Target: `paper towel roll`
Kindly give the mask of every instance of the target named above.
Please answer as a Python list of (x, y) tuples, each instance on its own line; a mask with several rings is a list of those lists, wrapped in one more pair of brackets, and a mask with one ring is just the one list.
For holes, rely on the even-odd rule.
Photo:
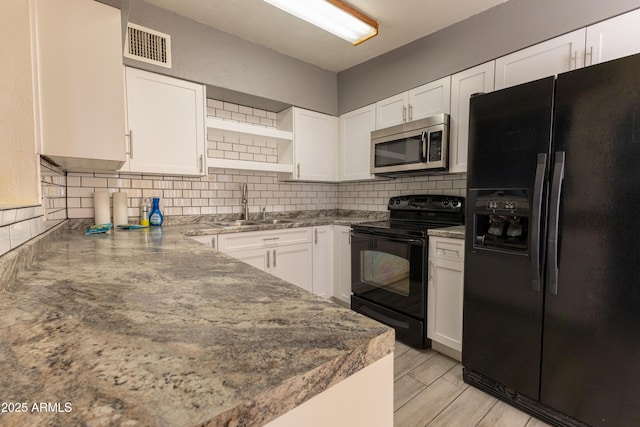
[(96, 225), (110, 223), (110, 213), (109, 196), (109, 192), (105, 191), (97, 191), (93, 193), (94, 197), (94, 207), (95, 223)]
[(122, 224), (128, 224), (127, 203), (127, 192), (114, 192), (113, 195), (113, 209), (114, 225), (116, 226)]

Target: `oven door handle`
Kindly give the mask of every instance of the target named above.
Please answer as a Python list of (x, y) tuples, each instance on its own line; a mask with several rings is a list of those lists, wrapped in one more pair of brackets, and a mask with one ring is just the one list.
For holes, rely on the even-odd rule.
[(423, 244), (426, 242), (422, 239), (408, 238), (404, 238), (396, 236), (392, 236), (388, 234), (378, 233), (365, 233), (357, 231), (351, 231), (351, 238), (360, 237), (368, 239), (374, 238), (378, 240), (382, 240), (401, 243), (418, 244)]
[(427, 141), (428, 135), (426, 131), (423, 131), (421, 135), (421, 162), (423, 163), (427, 162), (427, 151), (428, 145)]

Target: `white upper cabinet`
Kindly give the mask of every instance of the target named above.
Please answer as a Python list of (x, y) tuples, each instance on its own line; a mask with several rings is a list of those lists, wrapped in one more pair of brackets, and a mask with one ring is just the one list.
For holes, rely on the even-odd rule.
[(485, 93), (493, 91), (494, 83), (495, 60), (480, 65), (463, 71), (452, 76), (451, 87), (451, 108), (449, 134), (450, 141), (449, 152), (449, 173), (455, 173), (466, 172), (467, 168), (468, 137), (469, 121), (469, 102), (471, 95), (478, 93)]
[(450, 114), (451, 84), (451, 75), (421, 86), (409, 91), (408, 121), (412, 121), (443, 113)]
[(450, 113), (450, 105), (451, 77), (448, 76), (441, 79), (434, 81), (400, 94), (387, 98), (376, 103), (376, 129), (380, 129), (423, 118), (442, 113)]
[(501, 89), (583, 67), (584, 63), (584, 50), (586, 30), (584, 28), (575, 31), (502, 57), (496, 60), (495, 74), (495, 90)]
[(61, 2), (46, 0), (32, 0), (31, 6), (36, 127), (39, 152), (66, 169), (76, 171), (115, 171), (125, 162), (125, 124), (121, 29), (121, 15), (118, 9), (90, 0), (66, 0)]
[(278, 114), (279, 129), (293, 132), (293, 144), (280, 146), (278, 154), (280, 163), (293, 164), (293, 174), (287, 173), (279, 174), (280, 179), (291, 180), (330, 182), (337, 180), (338, 170), (337, 166), (338, 160), (337, 148), (338, 142), (338, 117), (315, 112), (295, 107), (292, 107)]
[(403, 123), (407, 121), (408, 92), (404, 92), (402, 93), (376, 102), (376, 129), (381, 129)]
[(640, 9), (615, 17), (591, 26), (587, 27), (586, 42), (585, 65), (591, 65), (635, 54), (640, 52)]
[(122, 171), (167, 174), (202, 175), (206, 174), (205, 157), (205, 91), (203, 85), (132, 68), (126, 67), (127, 115), (129, 134), (129, 158)]
[(375, 119), (376, 113), (375, 104), (370, 105), (344, 114), (340, 117), (340, 151), (341, 155), (340, 164), (340, 180), (343, 181), (373, 179), (373, 175), (370, 172), (371, 148), (371, 133), (375, 128)]

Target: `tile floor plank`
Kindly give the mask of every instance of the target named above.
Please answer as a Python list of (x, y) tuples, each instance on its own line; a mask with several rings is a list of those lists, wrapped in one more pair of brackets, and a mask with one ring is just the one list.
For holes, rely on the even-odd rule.
[(424, 390), (427, 386), (408, 375), (405, 375), (394, 381), (394, 411), (396, 411), (419, 393)]
[(429, 427), (435, 427), (466, 426), (473, 427), (483, 418), (496, 403), (497, 399), (473, 387), (469, 387), (437, 416), (433, 421), (428, 424)]
[(394, 358), (394, 380), (399, 378), (407, 373), (407, 372), (426, 361), (439, 354), (435, 351), (431, 349), (422, 350), (410, 349), (399, 356)]
[(527, 422), (526, 427), (551, 427), (550, 425), (534, 417), (530, 417), (530, 419), (528, 423)]
[(438, 353), (413, 369), (408, 372), (409, 375), (426, 385), (429, 385), (446, 373), (458, 363), (455, 360)]
[(424, 427), (464, 391), (460, 388), (455, 386), (446, 380), (438, 379), (403, 406), (399, 410), (395, 412), (394, 419), (394, 425), (397, 427)]
[(499, 400), (478, 424), (477, 427), (524, 427), (530, 419), (529, 415), (504, 402)]

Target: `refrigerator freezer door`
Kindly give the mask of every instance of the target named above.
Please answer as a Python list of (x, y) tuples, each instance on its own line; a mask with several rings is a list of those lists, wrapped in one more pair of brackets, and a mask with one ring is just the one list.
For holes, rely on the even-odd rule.
[(556, 85), (556, 107), (554, 133), (554, 152), (565, 152), (564, 173), (559, 206), (557, 292), (551, 292), (548, 285), (545, 300), (541, 389), (541, 402), (592, 426), (638, 425), (640, 418), (638, 399), (640, 391), (640, 266), (638, 251), (640, 244), (640, 110), (640, 57), (638, 55), (589, 67), (559, 76)]
[[(545, 165), (550, 153), (550, 145), (554, 79), (548, 78), (472, 98), (469, 147), (467, 218), (462, 362), (466, 370), (479, 373), (535, 400), (539, 398), (540, 361), (542, 339), (543, 293), (539, 282), (540, 264), (535, 270), (532, 266), (532, 251), (536, 250), (538, 264), (542, 261), (540, 241), (533, 242), (530, 235), (544, 236), (546, 204), (545, 190), (549, 167)], [(509, 207), (515, 205), (514, 212), (520, 210), (520, 205), (526, 205), (526, 212), (521, 212), (516, 219), (529, 223), (527, 245), (522, 249), (508, 249), (509, 241), (514, 239), (507, 231), (497, 238), (490, 230), (496, 220), (514, 221), (514, 213), (509, 214)], [(495, 245), (485, 244), (495, 240)], [(518, 194), (526, 198), (520, 201)], [(539, 279), (534, 286), (533, 279)]]

